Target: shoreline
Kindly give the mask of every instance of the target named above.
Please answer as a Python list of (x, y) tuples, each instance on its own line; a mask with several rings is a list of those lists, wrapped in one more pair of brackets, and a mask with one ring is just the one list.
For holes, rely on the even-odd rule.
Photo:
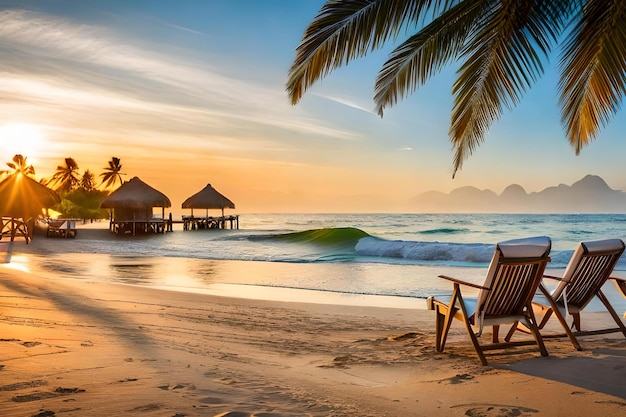
[[(386, 294), (374, 294), (290, 285), (287, 280), (295, 275), (308, 274), (311, 281), (318, 277), (310, 270), (317, 270), (327, 274), (329, 269), (341, 269), (345, 275), (346, 263), (317, 263), (279, 262), (252, 260), (205, 259), (192, 257), (169, 256), (159, 257), (144, 254), (71, 252), (83, 241), (132, 242), (132, 238), (120, 237), (110, 233), (103, 222), (80, 224), (76, 238), (46, 238), (44, 233), (27, 245), (15, 241), (11, 253), (7, 253), (7, 258), (15, 268), (43, 275), (73, 279), (125, 283), (148, 288), (213, 295), (275, 301), (285, 301), (395, 308), (414, 308), (425, 309), (427, 295), (417, 296)], [(402, 269), (411, 268), (432, 269), (432, 277), (438, 269), (413, 265), (374, 264), (368, 268), (384, 268)], [(265, 284), (248, 281), (251, 274), (275, 277), (273, 281)], [(114, 274), (107, 272), (114, 268)], [(363, 265), (355, 265), (358, 269)]]
[[(109, 283), (56, 280), (4, 267), (0, 269), (0, 407), (6, 416), (89, 416), (118, 415), (246, 417), (269, 415), (276, 417), (310, 416), (488, 416), (619, 415), (626, 406), (626, 392), (623, 381), (626, 364), (626, 338), (619, 334), (583, 338), (584, 352), (575, 351), (567, 339), (546, 339), (550, 358), (541, 358), (535, 349), (515, 349), (504, 354), (489, 355), (490, 366), (481, 366), (461, 325), (454, 323), (445, 353), (434, 350), (434, 316), (427, 310), (270, 301), (176, 292)], [(606, 324), (606, 314), (590, 313), (583, 318), (585, 324)]]
[[(311, 302), (315, 303), (426, 309), (426, 297), (450, 294), (452, 289), (448, 282), (437, 278), (439, 274), (461, 277), (465, 280), (479, 284), (483, 281), (486, 268), (476, 267), (469, 268), (410, 265), (319, 263), (298, 263), (246, 260), (203, 259), (199, 258), (174, 256), (159, 257), (138, 253), (130, 255), (126, 252), (98, 253), (73, 252), (83, 242), (95, 241), (132, 243), (133, 239), (120, 238), (108, 231), (104, 222), (81, 225), (76, 239), (48, 238), (39, 235), (28, 245), (18, 241), (14, 242), (11, 254), (5, 251), (10, 242), (0, 241), (0, 259), (13, 260), (10, 264), (25, 271), (70, 279), (109, 282), (117, 282), (138, 285), (144, 288), (159, 288), (192, 293), (199, 293), (277, 301)], [(365, 284), (378, 277), (402, 276), (405, 282), (419, 281), (411, 291), (415, 291), (417, 295), (370, 294), (359, 292), (360, 288), (336, 289), (311, 288), (307, 286), (323, 275), (325, 280), (349, 281), (355, 270)], [(606, 286), (605, 293), (617, 311), (626, 311), (626, 299), (620, 295), (610, 281)], [(587, 311), (605, 311), (598, 300), (593, 300)], [(557, 275), (563, 270), (547, 268), (547, 272)], [(626, 277), (619, 270), (613, 276)], [(464, 288), (464, 294), (471, 294), (471, 288)], [(264, 282), (259, 282), (258, 277), (264, 278)], [(293, 277), (300, 277), (294, 282)]]

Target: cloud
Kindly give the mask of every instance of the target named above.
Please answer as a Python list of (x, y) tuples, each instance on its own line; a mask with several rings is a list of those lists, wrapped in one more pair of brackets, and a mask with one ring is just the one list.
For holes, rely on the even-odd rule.
[(183, 134), (206, 134), (207, 130), (224, 131), (229, 129), (255, 131), (268, 129), (287, 137), (289, 131), (308, 136), (322, 136), (347, 140), (359, 139), (353, 132), (326, 125), (324, 121), (293, 111), (282, 88), (274, 88), (220, 74), (208, 64), (210, 57), (204, 56), (205, 61), (193, 61), (162, 46), (135, 39), (126, 39), (124, 35), (105, 27), (78, 23), (70, 20), (37, 12), (21, 10), (5, 10), (0, 13), (0, 51), (4, 55), (0, 65), (0, 93), (6, 107), (16, 104), (37, 106), (40, 113), (46, 110), (51, 114), (64, 110), (67, 118), (84, 123), (96, 117), (101, 124), (108, 123), (113, 126), (122, 122), (127, 127), (139, 127), (149, 122), (162, 131), (170, 129)]
[(166, 24), (167, 26), (178, 30), (202, 36), (207, 36), (207, 34), (203, 32), (178, 25), (167, 23)]
[(369, 109), (355, 103), (349, 99), (331, 96), (312, 93), (312, 94), (325, 99), (344, 105), (348, 107), (356, 109), (374, 115), (378, 116), (376, 112), (371, 109)]

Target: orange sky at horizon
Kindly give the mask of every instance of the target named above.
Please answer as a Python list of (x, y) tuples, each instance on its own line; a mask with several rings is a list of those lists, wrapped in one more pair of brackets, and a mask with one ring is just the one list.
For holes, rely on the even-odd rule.
[(83, 173), (86, 168), (98, 176), (113, 156), (120, 158), (126, 180), (135, 176), (170, 197), (173, 213), (183, 213), (181, 202), (209, 184), (236, 203), (236, 213), (331, 212), (415, 212), (410, 199), (431, 190), (447, 192), (467, 185), (500, 193), (509, 184), (519, 184), (529, 193), (560, 184), (571, 184), (590, 174), (601, 176), (611, 188), (626, 190), (626, 180), (622, 168), (626, 145), (622, 138), (626, 122), (620, 113), (578, 157), (565, 140), (556, 101), (556, 77), (553, 67), (513, 111), (504, 113), (481, 145), (452, 180), (452, 152), (448, 135), (455, 68), (450, 68), (379, 117), (373, 110), (372, 85), (390, 47), (339, 69), (311, 88), (296, 107), (290, 105), (285, 88), (289, 68), (304, 30), (325, 1), (293, 3), (287, 0), (222, 2), (190, 0), (181, 5), (162, 2), (48, 2), (41, 0), (8, 0), (0, 11), (0, 164), (21, 152), (36, 169), (36, 179), (50, 177), (67, 156), (75, 159)]

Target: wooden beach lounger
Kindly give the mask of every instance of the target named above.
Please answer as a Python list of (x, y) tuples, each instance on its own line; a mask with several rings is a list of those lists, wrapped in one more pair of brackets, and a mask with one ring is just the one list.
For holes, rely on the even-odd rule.
[(54, 236), (67, 238), (68, 237), (76, 237), (77, 232), (76, 227), (75, 220), (67, 219), (48, 219), (47, 221), (48, 227), (46, 231), (46, 237)]
[[(477, 285), (440, 274), (441, 278), (449, 280), (453, 283), (453, 292), (448, 304), (430, 297), (427, 301), (428, 307), (436, 312), (436, 350), (443, 352), (447, 335), (454, 318), (463, 322), (482, 365), (488, 365), (484, 351), (519, 345), (536, 344), (542, 356), (549, 356), (534, 318), (531, 302), (540, 282), (546, 266), (550, 259), (551, 240), (547, 237), (541, 236), (532, 238), (514, 240), (498, 243), (483, 285)], [(535, 340), (529, 341), (502, 343), (498, 341), (499, 324), (524, 322), (531, 330)], [(486, 326), (493, 326), (492, 344), (480, 345), (478, 340)], [(461, 295), (461, 285), (479, 290), (477, 298), (466, 298)]]
[[(576, 349), (582, 349), (576, 337), (581, 335), (621, 332), (626, 336), (626, 327), (602, 291), (602, 287), (610, 277), (616, 264), (623, 253), (625, 246), (623, 241), (619, 239), (609, 239), (579, 243), (561, 277), (546, 275), (545, 278), (556, 280), (558, 284), (551, 293), (542, 281), (540, 292), (532, 299), (536, 314), (540, 315), (539, 329), (543, 328), (553, 314), (557, 318)], [(616, 323), (618, 327), (605, 329), (582, 331), (580, 314), (594, 297), (598, 298), (604, 305)], [(515, 330), (528, 331), (523, 325), (517, 325), (512, 328), (506, 339), (510, 339)], [(573, 320), (570, 330), (566, 320), (568, 314)]]

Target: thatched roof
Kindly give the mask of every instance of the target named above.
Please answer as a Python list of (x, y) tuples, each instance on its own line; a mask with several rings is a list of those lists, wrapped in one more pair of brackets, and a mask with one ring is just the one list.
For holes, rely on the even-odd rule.
[(115, 208), (138, 209), (154, 207), (171, 207), (171, 203), (168, 197), (159, 191), (148, 185), (142, 181), (137, 177), (133, 177), (131, 180), (124, 183), (101, 202), (100, 208)]
[(230, 200), (212, 187), (211, 184), (207, 184), (207, 186), (197, 193), (186, 199), (182, 204), (182, 209), (214, 209), (235, 208), (235, 204)]
[(42, 209), (46, 208), (50, 208), (61, 201), (59, 195), (54, 191), (26, 175), (19, 173), (15, 173), (10, 175), (0, 183), (0, 216), (21, 218), (26, 219), (37, 216), (42, 213)]

